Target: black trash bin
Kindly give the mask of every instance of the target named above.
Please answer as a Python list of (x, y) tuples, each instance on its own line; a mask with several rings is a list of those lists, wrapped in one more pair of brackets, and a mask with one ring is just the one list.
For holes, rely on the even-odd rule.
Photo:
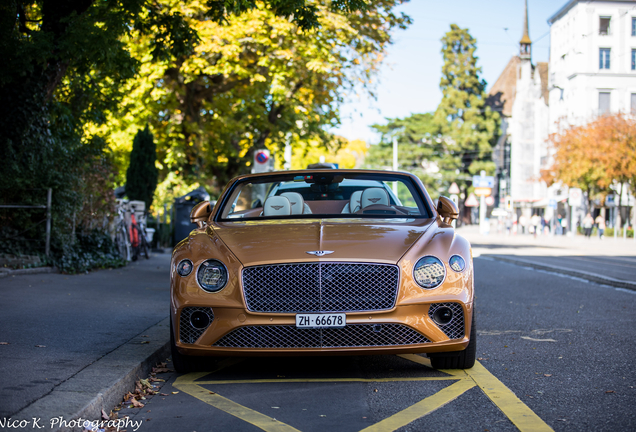
[(175, 218), (173, 236), (173, 244), (175, 244), (187, 237), (193, 229), (197, 228), (196, 224), (190, 222), (190, 214), (195, 205), (201, 202), (210, 200), (210, 196), (202, 186), (196, 189), (183, 196), (176, 198), (174, 202), (174, 214)]

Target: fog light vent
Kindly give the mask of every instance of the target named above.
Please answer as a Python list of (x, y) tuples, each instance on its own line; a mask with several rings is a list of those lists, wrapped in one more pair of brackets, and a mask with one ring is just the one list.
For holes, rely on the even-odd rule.
[(186, 307), (182, 309), (179, 324), (179, 338), (182, 343), (194, 344), (203, 333), (210, 325), (214, 318), (212, 308), (206, 307)]
[(461, 304), (457, 303), (435, 303), (430, 305), (428, 315), (439, 327), (449, 339), (461, 339), (465, 336), (464, 313)]

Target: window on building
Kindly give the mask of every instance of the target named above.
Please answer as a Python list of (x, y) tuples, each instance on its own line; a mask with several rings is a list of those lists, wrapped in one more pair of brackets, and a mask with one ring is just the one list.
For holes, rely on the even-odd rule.
[(610, 33), (610, 24), (611, 18), (609, 17), (600, 17), (599, 26), (599, 35), (609, 35)]
[(631, 112), (632, 114), (636, 114), (636, 93), (631, 93)]
[(610, 97), (611, 93), (609, 92), (599, 92), (599, 105), (598, 114), (601, 115), (608, 113), (610, 109)]
[(631, 34), (632, 36), (636, 36), (636, 17), (632, 17), (631, 24)]
[(610, 55), (611, 49), (609, 48), (600, 48), (599, 51), (599, 69), (610, 69)]
[(636, 49), (632, 49), (631, 52), (631, 70), (636, 70)]

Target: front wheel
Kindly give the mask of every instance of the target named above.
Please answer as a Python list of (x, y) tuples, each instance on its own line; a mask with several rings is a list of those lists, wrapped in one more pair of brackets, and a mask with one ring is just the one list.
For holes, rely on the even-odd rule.
[(468, 369), (473, 367), (475, 363), (476, 353), (476, 339), (475, 316), (475, 311), (473, 310), (472, 320), (469, 344), (464, 350), (451, 352), (437, 353), (432, 353), (428, 354), (433, 368), (438, 369)]

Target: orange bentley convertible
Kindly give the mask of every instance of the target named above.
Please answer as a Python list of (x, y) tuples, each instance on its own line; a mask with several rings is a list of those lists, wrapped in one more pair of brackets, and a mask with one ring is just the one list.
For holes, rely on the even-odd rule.
[(192, 211), (191, 220), (199, 226), (174, 248), (171, 265), (171, 339), (173, 364), (178, 371), (192, 370), (198, 356), (386, 354), (426, 353), (435, 369), (470, 368), (475, 363), (476, 337), (474, 318), (474, 284), (471, 247), (468, 241), (455, 233), (451, 222), (458, 217), (457, 205), (443, 196), (436, 207), (420, 180), (409, 173), (382, 171), (321, 169), (246, 175), (232, 179), (212, 210), (208, 202), (199, 203)]

